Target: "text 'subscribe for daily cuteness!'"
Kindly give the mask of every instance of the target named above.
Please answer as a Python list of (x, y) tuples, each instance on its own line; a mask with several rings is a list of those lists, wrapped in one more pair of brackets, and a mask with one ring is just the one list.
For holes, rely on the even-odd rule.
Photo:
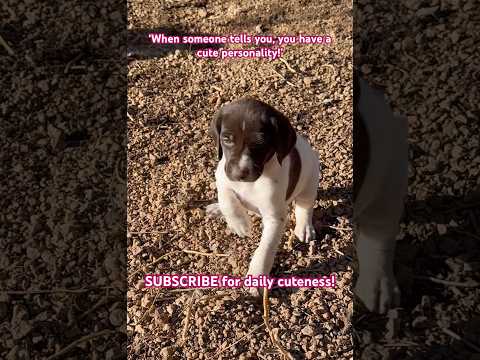
[(328, 276), (314, 277), (300, 277), (294, 276), (277, 278), (264, 275), (240, 277), (225, 275), (191, 274), (144, 274), (144, 283), (145, 287), (162, 288), (235, 288), (246, 287), (265, 288), (272, 289), (273, 287), (284, 288), (335, 288), (337, 282), (335, 273)]

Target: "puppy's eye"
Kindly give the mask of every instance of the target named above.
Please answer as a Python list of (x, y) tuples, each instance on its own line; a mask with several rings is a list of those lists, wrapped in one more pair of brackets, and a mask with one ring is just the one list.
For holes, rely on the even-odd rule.
[(224, 135), (222, 138), (223, 143), (226, 145), (232, 145), (233, 143), (233, 136), (231, 135)]

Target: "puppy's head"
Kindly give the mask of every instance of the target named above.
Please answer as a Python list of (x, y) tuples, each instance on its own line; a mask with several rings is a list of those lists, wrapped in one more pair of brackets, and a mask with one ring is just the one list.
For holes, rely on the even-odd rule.
[(257, 180), (263, 172), (264, 166), (275, 154), (280, 164), (293, 148), (296, 141), (296, 133), (286, 117), (272, 107), (254, 98), (244, 98), (224, 105), (216, 114), (212, 122), (212, 132), (216, 139), (219, 159), (225, 156), (225, 170), (229, 180), (252, 182)]

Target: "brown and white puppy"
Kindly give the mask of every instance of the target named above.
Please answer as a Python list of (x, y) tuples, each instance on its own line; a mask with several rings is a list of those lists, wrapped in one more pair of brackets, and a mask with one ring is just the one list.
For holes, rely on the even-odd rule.
[(407, 191), (408, 169), (407, 123), (405, 118), (394, 115), (381, 90), (373, 88), (355, 73), (354, 78), (354, 220), (356, 228), (356, 247), (359, 263), (359, 275), (355, 288), (356, 293), (369, 310), (384, 313), (391, 307), (398, 305), (400, 293), (396, 280), (393, 267), (395, 248), (395, 238), (399, 230), (399, 224), (403, 209), (403, 202)]
[(285, 227), (288, 205), (295, 200), (295, 214), (296, 220), (295, 235), (302, 241), (314, 240), (315, 232), (312, 222), (312, 214), (319, 181), (320, 169), (318, 154), (313, 150), (305, 138), (297, 134), (285, 116), (267, 104), (253, 98), (244, 98), (224, 105), (215, 116), (212, 122), (212, 130), (217, 142), (219, 161), (215, 174), (218, 197), (218, 203), (207, 206), (207, 213), (211, 216), (223, 215), (230, 229), (240, 237), (249, 236), (251, 229), (251, 220), (247, 210), (261, 215), (263, 226), (261, 240), (250, 262), (248, 275), (270, 274), (275, 255)]

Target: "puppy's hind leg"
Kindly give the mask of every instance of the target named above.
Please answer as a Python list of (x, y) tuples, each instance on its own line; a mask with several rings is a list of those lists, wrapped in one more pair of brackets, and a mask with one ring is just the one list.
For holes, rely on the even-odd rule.
[(307, 198), (297, 198), (295, 201), (295, 214), (296, 224), (294, 232), (297, 238), (302, 242), (308, 242), (315, 239), (315, 231), (312, 220), (313, 208), (315, 197), (311, 197)]
[(295, 200), (295, 218), (296, 224), (294, 232), (297, 238), (302, 242), (308, 242), (314, 240), (316, 236), (312, 220), (313, 212), (313, 208), (317, 194), (319, 179), (319, 171), (316, 171), (307, 185), (303, 192), (298, 195)]

